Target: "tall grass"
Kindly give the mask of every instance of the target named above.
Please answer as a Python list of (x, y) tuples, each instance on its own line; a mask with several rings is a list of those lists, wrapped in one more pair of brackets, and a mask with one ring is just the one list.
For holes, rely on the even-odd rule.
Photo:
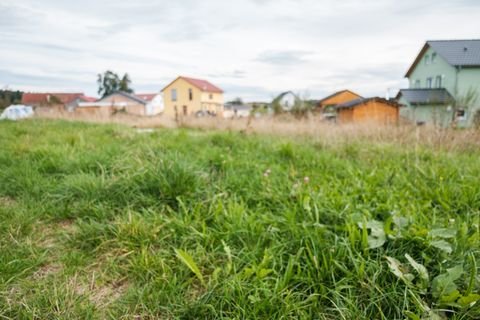
[(479, 319), (480, 197), (480, 166), (474, 131), (442, 132), (401, 128), (389, 130), (326, 127), (321, 135), (288, 133), (276, 138), (274, 130), (267, 134), (213, 131), (185, 129), (160, 129), (142, 134), (127, 126), (37, 120), (0, 123), (0, 218), (0, 315), (4, 318), (79, 318), (102, 319), (106, 318), (277, 319), (283, 318), (330, 319)]
[(88, 115), (80, 115), (73, 113), (49, 110), (36, 113), (38, 118), (55, 119), (90, 122), (92, 123), (121, 124), (137, 128), (188, 128), (192, 129), (237, 132), (248, 134), (265, 134), (283, 137), (300, 138), (306, 137), (314, 140), (321, 146), (335, 146), (341, 143), (362, 142), (366, 140), (377, 143), (391, 143), (410, 147), (416, 145), (437, 149), (448, 150), (460, 150), (465, 151), (480, 148), (480, 131), (475, 129), (468, 129), (458, 130), (450, 128), (440, 128), (428, 125), (420, 127), (404, 122), (396, 126), (390, 125), (384, 126), (377, 123), (347, 124), (340, 125), (326, 122), (317, 116), (299, 119), (289, 115), (226, 119), (220, 118), (210, 118), (182, 117), (175, 121), (167, 116), (161, 115), (146, 117), (124, 114), (118, 114), (110, 116)]

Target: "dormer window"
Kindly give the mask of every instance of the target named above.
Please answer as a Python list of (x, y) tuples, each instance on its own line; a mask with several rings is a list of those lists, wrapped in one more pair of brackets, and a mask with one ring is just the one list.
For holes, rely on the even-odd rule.
[(425, 64), (428, 65), (430, 64), (430, 55), (426, 54), (428, 55), (425, 55), (424, 61), (425, 59)]

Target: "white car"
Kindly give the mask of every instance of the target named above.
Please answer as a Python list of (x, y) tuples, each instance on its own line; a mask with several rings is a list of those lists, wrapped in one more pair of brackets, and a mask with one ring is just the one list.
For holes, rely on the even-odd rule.
[(34, 114), (33, 108), (31, 106), (19, 105), (11, 105), (4, 110), (0, 116), (0, 120), (3, 119), (15, 120), (32, 117)]

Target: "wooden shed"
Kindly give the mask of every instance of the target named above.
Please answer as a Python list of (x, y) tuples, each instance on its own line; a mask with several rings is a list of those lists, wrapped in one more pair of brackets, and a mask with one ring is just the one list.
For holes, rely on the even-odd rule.
[(373, 123), (389, 125), (390, 124), (397, 124), (399, 119), (399, 109), (401, 105), (393, 101), (375, 97), (374, 98), (358, 99), (345, 103), (336, 106), (337, 120), (338, 123)]

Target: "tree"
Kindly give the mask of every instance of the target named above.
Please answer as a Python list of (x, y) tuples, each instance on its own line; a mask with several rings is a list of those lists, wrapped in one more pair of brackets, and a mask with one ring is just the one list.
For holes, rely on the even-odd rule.
[(228, 103), (231, 103), (229, 104), (236, 105), (242, 105), (244, 104), (242, 99), (239, 97), (236, 98)]
[(0, 90), (0, 109), (4, 109), (12, 104), (17, 104), (21, 103), (23, 92), (16, 90), (18, 91), (12, 91), (7, 89), (4, 89)]
[(129, 77), (128, 73), (125, 73), (121, 80), (117, 74), (109, 70), (108, 70), (102, 74), (98, 74), (97, 82), (99, 87), (98, 89), (98, 93), (102, 98), (112, 93), (117, 91), (121, 91), (129, 93), (134, 93), (133, 89), (130, 87), (131, 81), (130, 77)]
[(128, 74), (126, 72), (120, 81), (119, 87), (119, 91), (121, 91), (129, 93), (133, 93), (133, 89), (131, 87), (130, 89), (131, 80)]

